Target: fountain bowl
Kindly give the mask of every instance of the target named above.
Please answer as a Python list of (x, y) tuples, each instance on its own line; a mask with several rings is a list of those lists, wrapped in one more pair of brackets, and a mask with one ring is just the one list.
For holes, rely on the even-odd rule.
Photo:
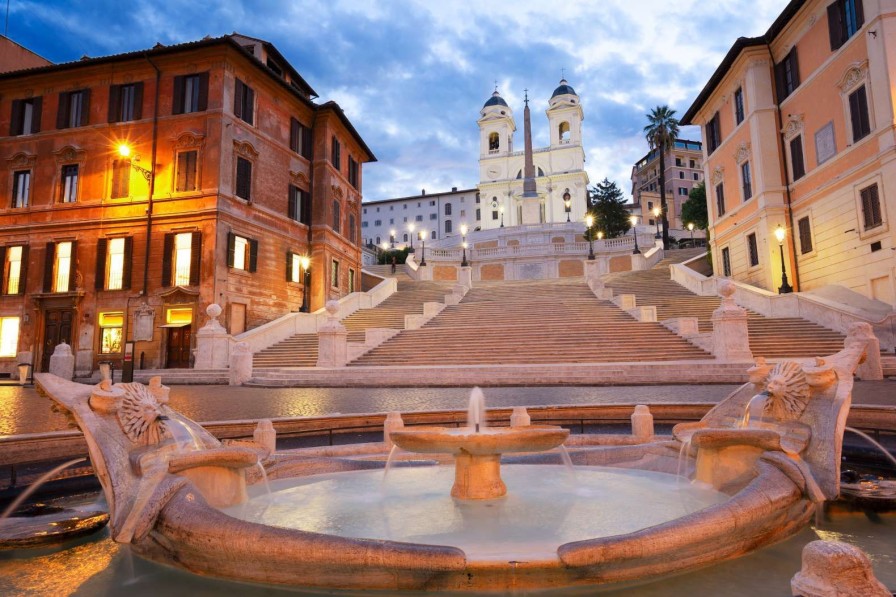
[(540, 452), (550, 450), (562, 444), (569, 435), (569, 430), (560, 427), (547, 425), (531, 425), (523, 427), (488, 427), (477, 431), (469, 427), (456, 428), (442, 427), (420, 427), (392, 432), (390, 436), (395, 444), (408, 451), (419, 453), (448, 453), (456, 456), (463, 453), (474, 455), (484, 455), (527, 452)]

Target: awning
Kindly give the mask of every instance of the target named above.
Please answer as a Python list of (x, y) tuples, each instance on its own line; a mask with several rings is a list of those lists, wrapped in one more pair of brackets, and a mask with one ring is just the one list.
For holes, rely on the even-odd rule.
[(171, 323), (158, 326), (161, 328), (179, 328), (191, 325), (193, 323), (191, 322), (186, 322), (184, 323)]

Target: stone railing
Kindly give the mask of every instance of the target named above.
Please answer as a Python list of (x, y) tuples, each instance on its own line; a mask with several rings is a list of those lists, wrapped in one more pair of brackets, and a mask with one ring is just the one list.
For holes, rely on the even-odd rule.
[[(589, 242), (575, 242), (528, 244), (511, 245), (479, 249), (471, 248), (466, 249), (467, 256), (470, 261), (492, 260), (519, 257), (547, 257), (563, 255), (587, 257), (589, 250)], [(634, 249), (634, 239), (630, 236), (617, 238), (597, 240), (593, 241), (595, 253), (630, 252)], [(426, 248), (426, 260), (458, 262), (462, 259), (462, 248)], [(653, 244), (653, 236), (639, 235), (639, 245), (643, 248), (654, 247), (645, 252), (645, 257), (655, 256), (657, 261), (662, 258), (662, 249), (657, 252)]]
[(671, 279), (699, 296), (715, 296), (717, 293), (715, 277), (708, 277), (692, 269), (688, 264), (701, 259), (705, 259), (705, 253), (684, 262), (676, 264), (672, 264), (670, 268), (671, 275)]

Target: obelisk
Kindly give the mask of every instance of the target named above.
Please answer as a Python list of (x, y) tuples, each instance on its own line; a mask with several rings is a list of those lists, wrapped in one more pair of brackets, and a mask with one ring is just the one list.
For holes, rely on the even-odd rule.
[(524, 169), (523, 192), (521, 197), (522, 217), (520, 224), (536, 224), (541, 223), (541, 216), (540, 199), (537, 192), (533, 154), (530, 114), (528, 103), (528, 94), (526, 89), (524, 113)]

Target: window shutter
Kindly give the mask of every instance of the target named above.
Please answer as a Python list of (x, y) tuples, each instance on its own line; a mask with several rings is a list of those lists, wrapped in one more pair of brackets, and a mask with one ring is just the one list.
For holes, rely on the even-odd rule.
[(312, 130), (307, 127), (302, 127), (302, 156), (310, 160), (311, 160), (313, 155), (312, 136)]
[(310, 192), (305, 191), (301, 191), (300, 194), (301, 207), (300, 212), (300, 222), (310, 226), (312, 214), (311, 196)]
[(249, 239), (249, 272), (256, 272), (257, 268), (258, 240), (253, 239)]
[(298, 153), (299, 149), (299, 143), (301, 134), (298, 121), (292, 117), (290, 120), (290, 138), (289, 142), (291, 151)]
[(106, 238), (99, 238), (97, 243), (95, 277), (95, 290), (103, 290), (105, 287), (107, 254), (108, 246), (108, 242)]
[(132, 270), (133, 248), (133, 237), (125, 237), (124, 242), (123, 271), (122, 276), (122, 289), (130, 289), (132, 281)]
[(69, 286), (68, 291), (71, 292), (76, 290), (76, 282), (75, 277), (76, 273), (77, 253), (77, 241), (71, 241), (71, 257), (69, 263)]
[(197, 107), (198, 111), (203, 111), (207, 110), (208, 102), (209, 74), (208, 72), (199, 73), (199, 91), (197, 103)]
[(713, 118), (714, 124), (713, 128), (714, 136), (714, 141), (715, 147), (718, 147), (721, 143), (722, 136), (721, 135), (720, 116), (719, 112), (716, 112)]
[[(288, 251), (286, 253), (286, 282), (296, 282), (292, 278), (292, 261), (293, 253)], [(2, 255), (0, 255), (0, 259), (2, 259)]]
[(804, 161), (801, 140), (801, 136), (797, 136), (792, 140), (790, 142), (792, 171), (794, 181), (803, 177), (805, 173)]
[(233, 267), (235, 260), (235, 236), (232, 232), (228, 232), (227, 243), (227, 267)]
[(21, 258), (20, 275), (19, 288), (17, 294), (24, 295), (27, 283), (27, 276), (29, 261), (28, 255), (29, 253), (29, 245), (23, 245), (22, 248)]
[(12, 136), (18, 135), (23, 133), (23, 108), (24, 104), (23, 100), (12, 100), (12, 107), (10, 124), (9, 135)]
[(782, 62), (775, 64), (774, 71), (775, 84), (776, 92), (776, 96), (778, 103), (787, 97), (787, 94), (785, 82), (785, 71), (784, 60)]
[(120, 105), (121, 85), (111, 85), (109, 89), (108, 112), (108, 123), (116, 123), (120, 121)]
[(48, 242), (46, 245), (44, 274), (43, 287), (43, 292), (52, 292), (52, 285), (56, 243), (54, 242)]
[[(6, 294), (7, 290), (6, 282), (6, 278), (3, 278), (6, 267), (6, 256), (7, 248), (4, 246), (0, 246), (0, 294)], [(287, 279), (289, 279), (289, 266), (287, 269)], [(289, 263), (289, 257), (288, 260)]]
[(835, 51), (841, 47), (843, 42), (841, 34), (842, 25), (841, 24), (841, 16), (840, 11), (841, 3), (836, 1), (827, 6), (827, 11), (829, 30), (829, 38), (831, 51)]
[(855, 0), (854, 4), (855, 6), (856, 25), (856, 29), (860, 29), (864, 23), (864, 19), (863, 0)]
[(854, 143), (862, 137), (862, 132), (861, 123), (862, 117), (861, 113), (859, 92), (864, 90), (864, 87), (863, 87), (849, 95), (849, 102), (852, 132), (852, 139)]
[(190, 285), (197, 286), (200, 284), (201, 248), (201, 242), (202, 236), (200, 231), (192, 232), (191, 247)]
[(172, 263), (174, 247), (174, 233), (165, 233), (163, 243), (162, 268), (162, 279), (161, 283), (163, 287), (171, 287), (172, 269)]
[(797, 51), (797, 47), (793, 46), (786, 59), (790, 62), (792, 76), (793, 90), (799, 87), (801, 83)]
[(69, 102), (69, 98), (70, 94), (67, 92), (60, 92), (58, 106), (56, 124), (56, 129), (63, 129), (67, 128), (67, 117)]
[(237, 78), (235, 81), (234, 102), (233, 111), (235, 117), (239, 118), (243, 118), (242, 109), (242, 101), (245, 91), (245, 86), (241, 80)]
[(37, 97), (33, 98), (32, 103), (33, 107), (32, 122), (32, 128), (31, 133), (35, 133), (40, 132), (41, 128), (42, 99), (42, 95)]
[(80, 126), (85, 126), (89, 124), (90, 110), (90, 101), (91, 89), (85, 89), (81, 91), (82, 95), (82, 99), (80, 119)]
[(177, 167), (175, 187), (175, 191), (183, 191), (187, 190), (186, 184), (187, 172), (187, 152), (178, 152), (176, 161)]
[(293, 220), (298, 220), (297, 207), (297, 202), (299, 193), (297, 188), (291, 185), (289, 186), (288, 201), (288, 217)]
[(245, 106), (246, 112), (243, 117), (246, 122), (251, 125), (254, 124), (254, 90), (246, 85), (245, 90), (246, 95)]
[(183, 97), (184, 91), (184, 86), (185, 76), (174, 76), (173, 90), (172, 113), (175, 115), (183, 113), (184, 103)]
[(139, 82), (134, 85), (134, 103), (133, 116), (134, 120), (139, 120), (142, 118), (143, 98), (144, 82)]

